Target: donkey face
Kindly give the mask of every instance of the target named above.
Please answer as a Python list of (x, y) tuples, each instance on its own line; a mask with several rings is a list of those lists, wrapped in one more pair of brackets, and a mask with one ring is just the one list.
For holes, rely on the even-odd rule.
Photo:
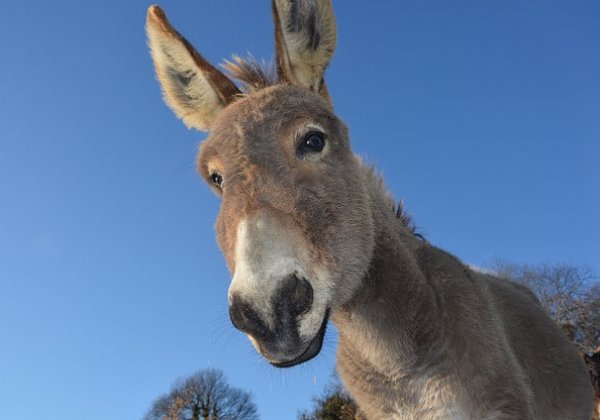
[(372, 219), (359, 165), (350, 150), (345, 127), (332, 113), (326, 101), (308, 90), (291, 86), (278, 86), (258, 92), (229, 106), (219, 116), (209, 139), (202, 145), (198, 166), (204, 177), (222, 196), (222, 204), (216, 227), (219, 243), (234, 274), (229, 292), (230, 312), (234, 325), (248, 334), (256, 348), (274, 364), (284, 366), (303, 361), (319, 352), (329, 310), (349, 299), (356, 288), (369, 262), (373, 238)]
[(319, 353), (329, 313), (349, 300), (357, 290), (371, 259), (374, 237), (373, 220), (364, 172), (350, 149), (347, 131), (343, 123), (333, 114), (323, 79), (323, 73), (335, 46), (335, 27), (330, 1), (276, 1), (273, 8), (276, 27), (277, 59), (280, 83), (242, 95), (232, 82), (203, 59), (170, 25), (160, 9), (153, 7), (149, 10), (147, 27), (152, 54), (167, 102), (188, 125), (210, 131), (210, 136), (202, 145), (198, 159), (198, 167), (201, 174), (223, 200), (216, 225), (218, 241), (233, 276), (229, 292), (230, 313), (233, 324), (245, 333), (260, 353), (276, 366), (287, 367), (307, 360)]

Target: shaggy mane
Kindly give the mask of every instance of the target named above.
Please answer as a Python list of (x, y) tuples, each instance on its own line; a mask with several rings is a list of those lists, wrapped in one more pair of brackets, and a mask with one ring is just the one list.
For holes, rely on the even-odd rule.
[(277, 84), (278, 80), (274, 64), (256, 60), (253, 56), (249, 55), (246, 59), (237, 55), (233, 55), (232, 60), (227, 60), (221, 65), (226, 71), (228, 76), (238, 81), (240, 85), (240, 89), (245, 95), (273, 85)]
[(363, 166), (367, 173), (368, 178), (369, 178), (374, 186), (385, 199), (387, 205), (400, 221), (402, 226), (408, 230), (413, 235), (423, 240), (425, 240), (422, 234), (419, 233), (416, 226), (413, 221), (412, 217), (406, 211), (404, 207), (404, 203), (402, 200), (396, 201), (391, 194), (386, 188), (382, 177), (374, 166), (366, 166), (363, 162)]
[(400, 200), (394, 204), (393, 201), (391, 207), (395, 213), (396, 217), (401, 221), (402, 226), (408, 229), (410, 233), (411, 233), (415, 236), (420, 238), (424, 240), (425, 239), (422, 234), (419, 233), (415, 224), (414, 223), (412, 216), (407, 213), (404, 207), (404, 200)]

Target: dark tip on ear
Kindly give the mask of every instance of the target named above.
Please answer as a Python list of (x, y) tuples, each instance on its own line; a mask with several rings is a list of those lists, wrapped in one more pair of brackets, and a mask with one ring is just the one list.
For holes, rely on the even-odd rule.
[(166, 20), (166, 16), (163, 10), (157, 5), (152, 5), (148, 8), (147, 15), (147, 19), (149, 20), (153, 20), (157, 22), (161, 22), (165, 20)]
[(154, 15), (158, 14), (163, 13), (162, 9), (157, 5), (155, 4), (148, 6), (148, 14), (150, 15)]
[(165, 13), (162, 8), (157, 5), (152, 5), (148, 8), (147, 15), (147, 23), (153, 27), (158, 28), (172, 36), (177, 37), (179, 36), (169, 22)]

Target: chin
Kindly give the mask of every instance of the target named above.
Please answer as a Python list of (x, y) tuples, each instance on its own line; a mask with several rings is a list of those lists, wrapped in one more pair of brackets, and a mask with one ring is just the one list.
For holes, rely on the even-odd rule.
[(266, 356), (267, 360), (274, 366), (278, 368), (286, 368), (295, 366), (301, 364), (310, 360), (317, 356), (320, 353), (326, 330), (329, 317), (329, 311), (327, 311), (325, 315), (318, 331), (313, 338), (298, 355), (290, 359), (282, 360), (273, 360)]

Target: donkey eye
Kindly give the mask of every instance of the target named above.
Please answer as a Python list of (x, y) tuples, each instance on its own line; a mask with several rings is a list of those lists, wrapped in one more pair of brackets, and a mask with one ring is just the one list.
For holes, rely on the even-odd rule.
[(222, 187), (223, 179), (223, 178), (220, 174), (216, 173), (212, 173), (210, 176), (211, 179), (213, 183), (214, 184), (220, 188)]
[(308, 152), (321, 152), (325, 145), (325, 136), (322, 132), (312, 131), (305, 134), (298, 148), (298, 154), (302, 155)]

